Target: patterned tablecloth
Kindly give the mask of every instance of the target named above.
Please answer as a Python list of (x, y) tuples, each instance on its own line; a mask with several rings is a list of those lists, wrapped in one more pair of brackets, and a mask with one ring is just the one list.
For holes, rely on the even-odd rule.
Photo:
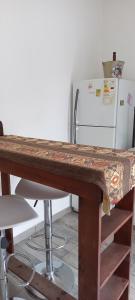
[(61, 142), (21, 137), (8, 135), (6, 136), (0, 137), (0, 158), (9, 158), (13, 161), (20, 161), (26, 164), (30, 163), (32, 167), (35, 166), (43, 170), (52, 170), (53, 166), (53, 173), (74, 178), (82, 181), (94, 183), (100, 187), (104, 191), (103, 209), (105, 213), (109, 214), (110, 210), (110, 204), (115, 204), (130, 190), (135, 186), (135, 157), (134, 152), (124, 150), (116, 150), (105, 148), (81, 145), (77, 145)]

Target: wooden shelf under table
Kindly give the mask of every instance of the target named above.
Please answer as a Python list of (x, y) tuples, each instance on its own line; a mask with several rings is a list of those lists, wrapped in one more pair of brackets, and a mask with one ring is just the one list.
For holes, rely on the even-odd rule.
[(101, 291), (100, 298), (102, 300), (120, 300), (121, 297), (127, 287), (129, 283), (130, 282), (126, 279), (113, 275), (105, 286)]
[(113, 234), (114, 234), (133, 216), (133, 212), (132, 211), (124, 210), (116, 208), (114, 208), (111, 210), (111, 214), (110, 216), (104, 215), (106, 216), (102, 217), (102, 232), (101, 239), (102, 243)]
[(130, 252), (130, 247), (123, 245), (115, 243), (112, 243), (101, 255), (101, 269), (100, 286), (101, 288), (106, 284), (109, 279), (114, 273), (119, 266)]
[[(132, 223), (133, 217), (133, 193), (131, 192), (123, 198), (120, 202), (117, 207), (113, 208), (111, 211), (111, 216), (103, 216), (101, 222), (102, 226), (101, 237), (101, 241), (102, 245), (108, 239), (114, 235), (114, 240), (101, 254), (100, 277), (100, 300), (125, 300), (129, 299), (128, 297), (129, 283), (129, 273), (131, 246)], [(132, 195), (131, 199), (129, 196)]]

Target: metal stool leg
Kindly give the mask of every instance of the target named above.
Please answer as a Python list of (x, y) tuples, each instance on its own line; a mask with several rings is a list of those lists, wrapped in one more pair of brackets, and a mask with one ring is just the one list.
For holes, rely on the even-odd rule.
[[(44, 230), (45, 236), (45, 262), (41, 262), (41, 263), (36, 265), (35, 268), (36, 271), (46, 277), (57, 285), (61, 288), (65, 290), (66, 292), (71, 293), (72, 290), (74, 285), (74, 276), (73, 272), (70, 267), (63, 262), (54, 258), (53, 259), (52, 250), (53, 250), (52, 245), (52, 201), (50, 200), (45, 200), (44, 203), (44, 226), (45, 232)], [(41, 299), (48, 300), (38, 292), (30, 287), (27, 287), (29, 291), (36, 296)]]
[(8, 283), (6, 267), (6, 258), (7, 254), (6, 249), (6, 245), (5, 230), (3, 230), (1, 231), (0, 242), (0, 297), (1, 295), (0, 299), (4, 300), (8, 300), (9, 299), (8, 290)]
[[(0, 241), (0, 299), (3, 300), (8, 300), (10, 299), (9, 294), (8, 288), (8, 284), (7, 269), (6, 264), (7, 250), (6, 252), (7, 245), (7, 241), (5, 235), (5, 230), (1, 230)], [(26, 299), (15, 297), (10, 298), (13, 300), (24, 300)]]
[[(27, 246), (36, 251), (48, 252), (50, 248), (51, 252), (64, 248), (68, 241), (67, 237), (56, 234), (53, 233), (52, 226), (52, 201), (50, 200), (44, 200), (44, 233), (35, 233), (32, 235), (31, 236), (26, 243)], [(47, 253), (47, 273), (49, 273), (49, 275), (52, 271), (52, 254)], [(38, 237), (43, 237), (45, 241), (45, 246), (43, 247), (41, 247), (33, 245), (33, 241), (34, 243), (36, 242), (36, 238), (40, 238)], [(53, 237), (55, 237), (55, 238), (63, 241), (64, 242), (60, 245), (54, 247), (53, 244)], [(50, 264), (50, 269), (49, 267)], [(38, 201), (37, 199), (36, 201)]]
[(54, 274), (53, 265), (52, 248), (52, 205), (51, 200), (47, 200), (49, 201), (44, 201), (44, 221), (45, 219), (44, 226), (45, 238), (46, 256), (46, 268), (45, 273), (44, 275), (48, 277), (49, 280), (53, 279), (53, 272)]

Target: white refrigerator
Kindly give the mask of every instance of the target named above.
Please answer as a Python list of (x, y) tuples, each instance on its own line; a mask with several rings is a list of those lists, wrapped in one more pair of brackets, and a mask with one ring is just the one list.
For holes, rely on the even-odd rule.
[[(72, 119), (71, 124), (71, 138), (73, 143), (90, 145), (97, 146), (114, 148), (121, 149), (132, 148), (133, 132), (134, 114), (135, 92), (135, 82), (127, 80), (114, 78), (103, 78), (101, 79), (97, 79), (87, 80), (75, 83), (73, 87)], [(72, 207), (76, 210), (78, 210), (78, 197), (74, 195), (72, 197)]]

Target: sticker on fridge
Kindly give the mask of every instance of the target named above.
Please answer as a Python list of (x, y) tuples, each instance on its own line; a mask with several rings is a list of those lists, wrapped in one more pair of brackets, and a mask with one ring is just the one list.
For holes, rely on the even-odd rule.
[(113, 79), (106, 79), (104, 80), (103, 95), (103, 104), (106, 105), (112, 105), (114, 103), (115, 99), (115, 80)]
[(128, 93), (127, 100), (128, 105), (131, 106), (133, 105), (133, 97), (131, 93)]
[(113, 80), (109, 79), (111, 80), (105, 79), (104, 82), (103, 92), (103, 96), (114, 96), (115, 94), (115, 80), (111, 79)]
[(112, 105), (114, 102), (114, 98), (115, 100), (114, 96), (107, 96), (109, 95), (103, 97), (103, 104), (106, 105)]
[(96, 89), (96, 97), (100, 97), (101, 95), (101, 89)]
[(93, 85), (93, 82), (89, 82), (88, 85), (88, 91), (90, 94), (94, 94), (95, 93), (95, 89)]

